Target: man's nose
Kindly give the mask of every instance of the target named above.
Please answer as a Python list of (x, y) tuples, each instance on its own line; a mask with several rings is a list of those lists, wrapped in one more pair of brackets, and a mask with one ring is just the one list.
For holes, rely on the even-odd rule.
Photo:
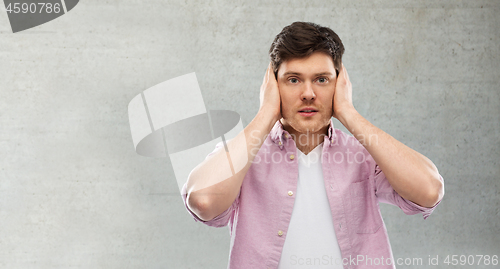
[(302, 91), (301, 98), (304, 101), (314, 100), (316, 97), (313, 87), (311, 82), (306, 82), (305, 84), (304, 82), (304, 87)]

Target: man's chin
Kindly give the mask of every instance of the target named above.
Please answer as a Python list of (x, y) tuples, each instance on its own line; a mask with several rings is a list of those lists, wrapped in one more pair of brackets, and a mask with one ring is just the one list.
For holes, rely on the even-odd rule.
[(318, 123), (320, 122), (314, 122), (316, 123), (299, 124), (293, 129), (297, 132), (303, 134), (310, 134), (320, 132), (321, 130), (324, 126), (320, 126), (322, 125)]
[(289, 121), (282, 117), (281, 121), (285, 129), (291, 133), (295, 132), (303, 134), (308, 134), (321, 132), (322, 129), (327, 129), (326, 126), (330, 123), (330, 119), (326, 120), (320, 119), (298, 119), (296, 118), (292, 120), (294, 121)]

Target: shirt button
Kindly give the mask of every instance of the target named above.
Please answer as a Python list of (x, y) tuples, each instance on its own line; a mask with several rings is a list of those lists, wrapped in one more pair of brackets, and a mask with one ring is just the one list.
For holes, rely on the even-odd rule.
[(282, 145), (282, 142), (280, 141), (277, 143), (280, 145)]
[(284, 235), (283, 234), (283, 233), (280, 229), (278, 232), (279, 237), (280, 236)]
[(289, 158), (292, 160), (295, 158), (294, 154), (291, 154)]
[(288, 195), (291, 196), (293, 195), (293, 192), (292, 191), (288, 191)]

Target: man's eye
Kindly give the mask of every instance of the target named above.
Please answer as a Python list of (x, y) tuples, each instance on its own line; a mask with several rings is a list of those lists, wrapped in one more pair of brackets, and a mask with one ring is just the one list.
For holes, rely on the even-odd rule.
[(296, 83), (298, 82), (298, 79), (294, 78), (290, 78), (289, 80), (290, 82), (295, 84)]
[(327, 78), (319, 78), (317, 81), (320, 83), (326, 83), (328, 81)]

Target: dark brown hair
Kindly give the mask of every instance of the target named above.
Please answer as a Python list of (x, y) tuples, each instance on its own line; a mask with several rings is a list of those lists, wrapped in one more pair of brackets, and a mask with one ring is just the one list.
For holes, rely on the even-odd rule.
[(295, 22), (290, 25), (286, 26), (275, 38), (270, 48), (269, 53), (271, 60), (273, 71), (276, 76), (280, 65), (285, 61), (296, 58), (303, 58), (308, 56), (315, 52), (322, 52), (331, 56), (338, 76), (342, 62), (342, 56), (344, 52), (344, 47), (341, 40), (335, 32), (329, 28), (320, 26), (320, 25), (309, 22)]

